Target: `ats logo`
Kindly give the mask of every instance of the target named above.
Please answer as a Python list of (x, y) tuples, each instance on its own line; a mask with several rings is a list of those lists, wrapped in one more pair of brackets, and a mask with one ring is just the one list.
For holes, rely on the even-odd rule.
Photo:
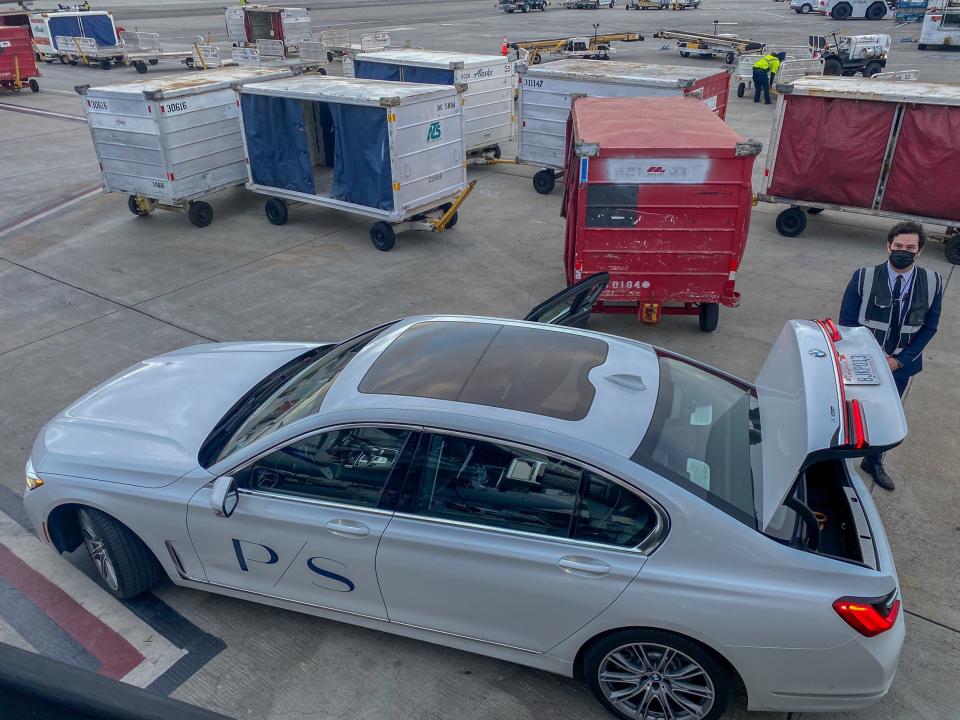
[(427, 135), (427, 142), (437, 141), (441, 139), (441, 125), (439, 121), (435, 121), (430, 124)]

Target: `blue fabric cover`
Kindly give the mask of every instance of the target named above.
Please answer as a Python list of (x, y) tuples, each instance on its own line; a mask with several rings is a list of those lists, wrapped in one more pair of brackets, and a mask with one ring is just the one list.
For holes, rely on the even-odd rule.
[(80, 20), (83, 36), (94, 39), (99, 47), (112, 46), (117, 45), (117, 38), (113, 22), (111, 17), (106, 15), (93, 15), (89, 16), (81, 16)]
[(333, 181), (331, 197), (343, 201), (389, 211), (394, 209), (386, 111), (382, 108), (328, 103), (333, 122), (336, 136)]
[(241, 109), (253, 182), (259, 185), (315, 194), (313, 171), (310, 158), (302, 108), (299, 100), (241, 93)]
[(377, 62), (354, 60), (354, 73), (355, 77), (365, 79), (372, 79), (394, 81), (401, 81), (401, 67), (397, 65)]
[(50, 32), (52, 45), (55, 49), (59, 49), (56, 38), (59, 36), (72, 37), (83, 37), (79, 19), (77, 16), (65, 16), (61, 17), (55, 16), (51, 16), (48, 21), (48, 25)]
[(447, 69), (442, 69), (414, 66), (404, 66), (403, 71), (403, 82), (431, 84), (450, 85), (454, 85), (454, 71)]

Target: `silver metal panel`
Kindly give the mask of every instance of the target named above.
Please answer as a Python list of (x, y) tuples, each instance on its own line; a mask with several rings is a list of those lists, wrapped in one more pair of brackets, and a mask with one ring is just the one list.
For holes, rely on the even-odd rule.
[(457, 93), (451, 86), (444, 86), (337, 77), (326, 75), (301, 75), (278, 80), (244, 84), (243, 93), (373, 106), (393, 105), (424, 100), (444, 99)]
[(503, 56), (498, 55), (442, 51), (408, 48), (389, 48), (370, 53), (361, 53), (357, 55), (357, 60), (412, 66), (454, 70), (464, 68), (475, 68), (496, 65), (501, 65), (507, 62)]
[(716, 75), (718, 71), (716, 68), (698, 68), (690, 66), (680, 66), (580, 59), (567, 59), (527, 68), (525, 76), (536, 78), (549, 78), (576, 81), (629, 84), (652, 87), (681, 88), (691, 87), (697, 82)]
[(806, 77), (785, 87), (788, 94), (901, 103), (930, 104), (960, 106), (960, 84), (912, 82), (869, 78), (843, 77)]

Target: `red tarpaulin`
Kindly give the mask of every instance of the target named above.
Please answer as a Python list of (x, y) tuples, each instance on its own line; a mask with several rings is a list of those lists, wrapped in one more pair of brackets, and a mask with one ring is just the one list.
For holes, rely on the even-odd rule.
[(883, 210), (913, 214), (939, 219), (960, 221), (960, 184), (956, 179), (956, 169), (960, 167), (960, 107), (929, 105), (913, 105), (905, 110), (887, 186), (881, 206)]
[(785, 96), (786, 106), (769, 195), (795, 200), (826, 203), (864, 208), (870, 208), (875, 194), (896, 104), (804, 96)]

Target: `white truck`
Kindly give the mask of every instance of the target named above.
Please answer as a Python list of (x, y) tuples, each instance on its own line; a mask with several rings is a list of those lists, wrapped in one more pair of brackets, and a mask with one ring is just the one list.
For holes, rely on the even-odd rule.
[[(47, 11), (31, 13), (29, 17), (34, 48), (40, 59), (50, 63), (57, 59), (64, 63), (78, 64), (76, 60), (70, 60), (77, 52), (72, 38), (89, 38), (99, 47), (113, 47), (118, 45), (118, 37), (112, 14), (108, 11)], [(116, 61), (122, 61), (122, 49), (117, 49)], [(67, 47), (60, 48), (60, 38), (63, 38)]]
[(930, 7), (924, 17), (921, 33), (917, 47), (921, 51), (931, 48), (943, 48), (960, 46), (960, 0), (934, 0), (934, 4)]
[(814, 57), (823, 60), (823, 74), (829, 76), (851, 76), (859, 73), (866, 77), (872, 77), (884, 70), (891, 45), (890, 35), (882, 34), (839, 36), (832, 32), (830, 36), (809, 36), (809, 43), (814, 53)]
[[(824, 15), (828, 15), (835, 20), (845, 20), (853, 18), (865, 18), (871, 20), (883, 20), (893, 11), (894, 5), (893, 0), (817, 0), (816, 12)], [(803, 4), (801, 4), (801, 13)]]

